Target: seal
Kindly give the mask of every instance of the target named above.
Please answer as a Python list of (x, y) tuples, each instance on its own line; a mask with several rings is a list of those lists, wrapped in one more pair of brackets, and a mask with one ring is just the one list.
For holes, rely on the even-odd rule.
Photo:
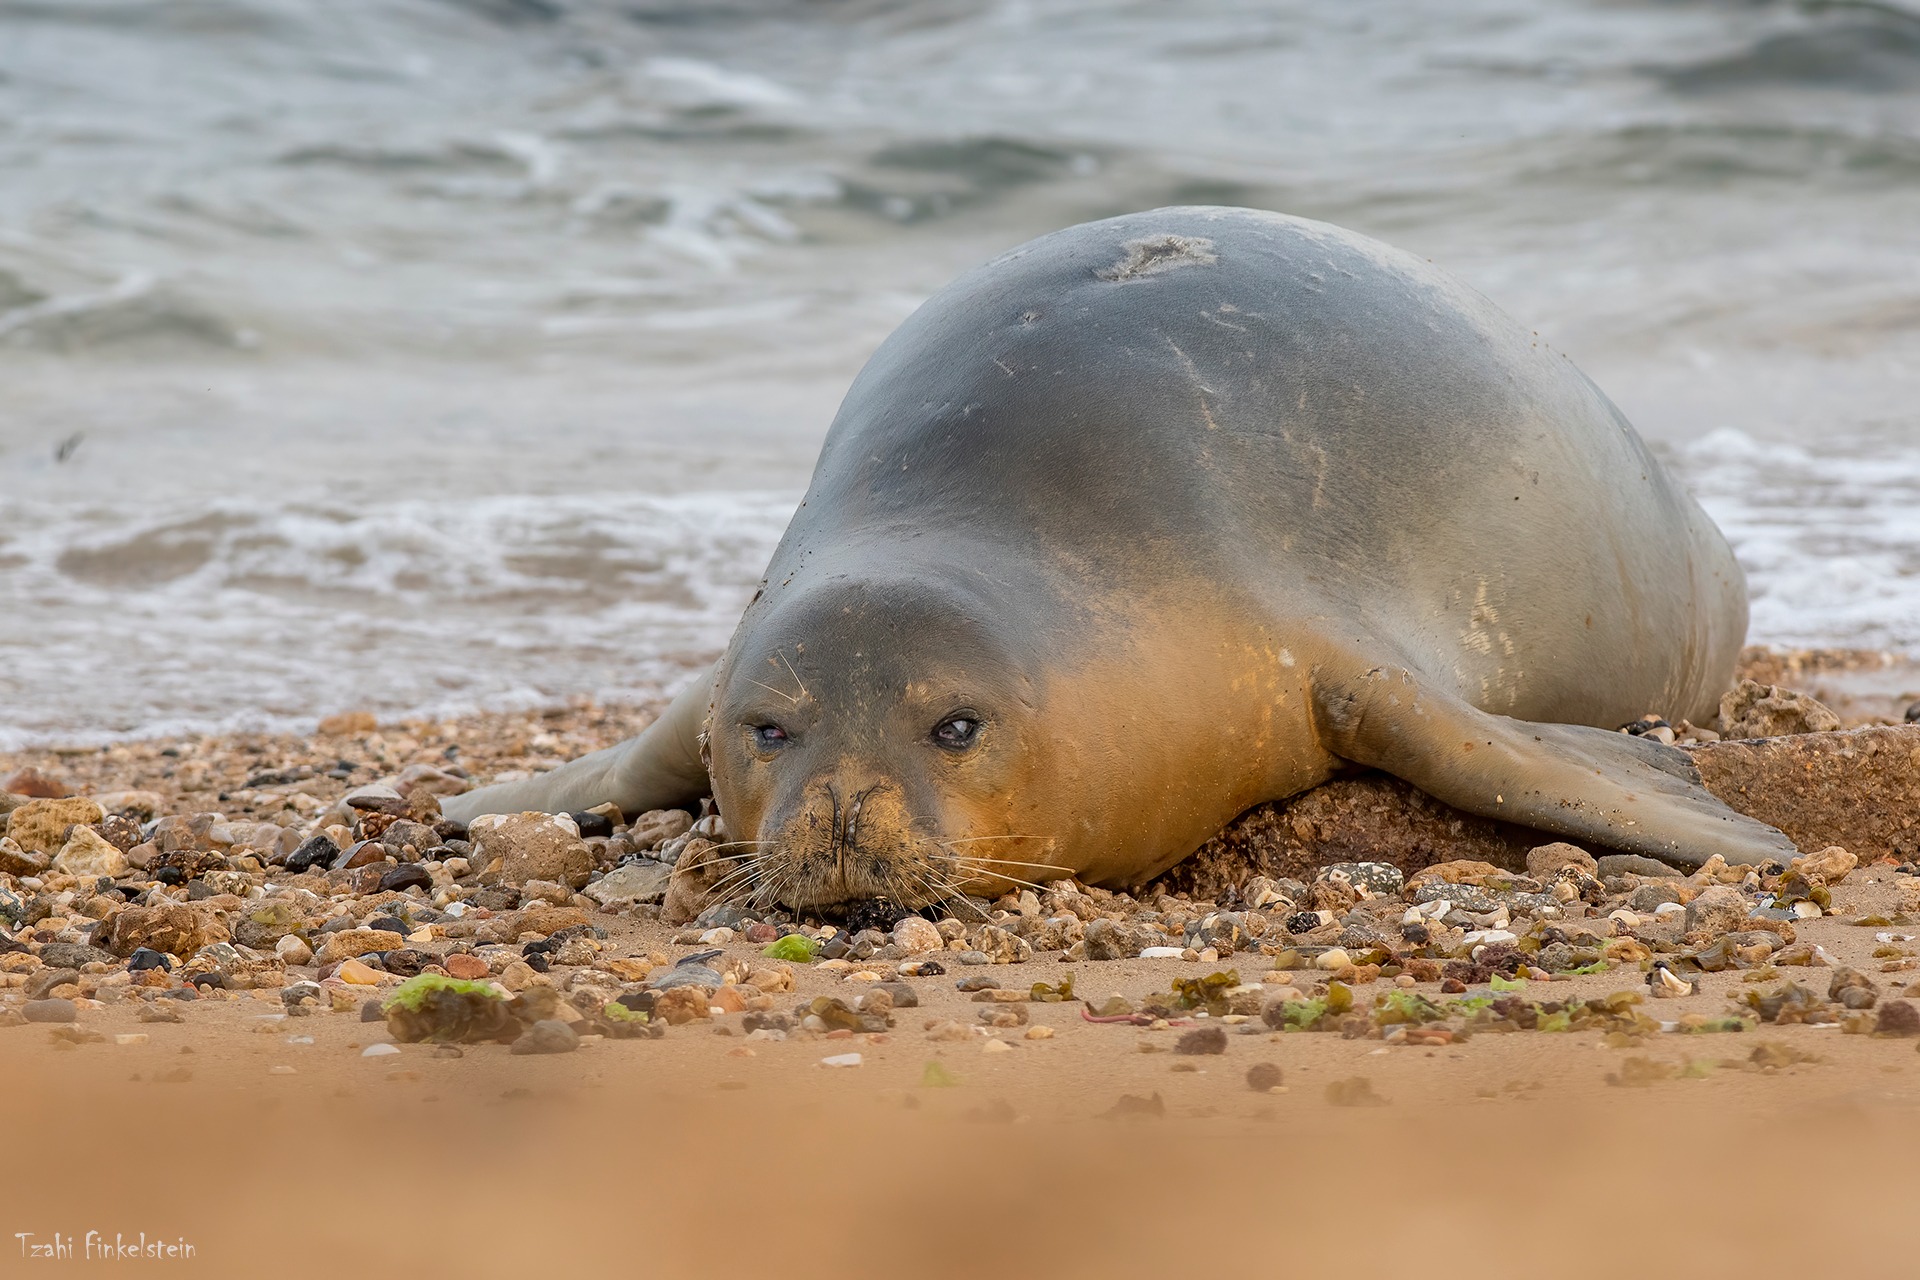
[(1723, 537), (1604, 395), (1564, 357), (1474, 292), (1418, 259), (1332, 226), (1255, 210), (1185, 206), (1084, 224), (1032, 241), (965, 275), (928, 301), (883, 343), (856, 379), (827, 435), (811, 484), (723, 658), (638, 737), (535, 779), (486, 788), (445, 805), (453, 816), (614, 803), (629, 813), (714, 797), (733, 841), (743, 896), (796, 908), (884, 896), (907, 906), (1071, 873), (1094, 885), (1137, 885), (1176, 862), (1250, 806), (1302, 792), (1355, 765), (1389, 771), (1455, 807), (1592, 845), (1682, 864), (1783, 861), (1793, 843), (1707, 794), (1682, 751), (1614, 730), (1651, 709), (1708, 720), (1729, 680), (1748, 619), (1744, 579)]

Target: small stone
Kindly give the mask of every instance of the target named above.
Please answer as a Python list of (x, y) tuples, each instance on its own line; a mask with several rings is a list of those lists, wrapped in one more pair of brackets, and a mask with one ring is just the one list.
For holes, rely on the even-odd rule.
[(36, 799), (63, 799), (71, 796), (72, 790), (65, 783), (34, 768), (29, 767), (16, 771), (0, 784), (0, 792)]
[(491, 971), (485, 961), (470, 953), (452, 953), (442, 958), (441, 964), (452, 978), (467, 980), (480, 980), (489, 977)]
[(1226, 1053), (1228, 1035), (1222, 1027), (1213, 1026), (1197, 1028), (1181, 1035), (1175, 1046), (1175, 1053), (1182, 1055), (1216, 1055)]
[(1821, 882), (1830, 885), (1841, 883), (1858, 864), (1858, 858), (1843, 847), (1829, 846), (1815, 853), (1793, 859), (1790, 866), (1810, 879), (1817, 877)]
[(384, 929), (361, 928), (341, 930), (327, 934), (317, 955), (318, 962), (324, 966), (372, 953), (400, 949), (404, 944), (404, 937), (400, 932)]
[(556, 1020), (541, 1020), (533, 1023), (527, 1032), (513, 1042), (509, 1052), (516, 1055), (560, 1054), (574, 1052), (580, 1045), (580, 1037), (567, 1022)]
[(1012, 1051), (1012, 1046), (1004, 1040), (989, 1038), (982, 1045), (982, 1053), (993, 1054), (1005, 1053)]
[(892, 927), (891, 941), (908, 955), (920, 955), (944, 950), (945, 942), (935, 925), (919, 916), (905, 916)]
[(1284, 1077), (1280, 1067), (1272, 1063), (1264, 1062), (1252, 1065), (1246, 1072), (1245, 1079), (1249, 1088), (1255, 1092), (1266, 1093), (1282, 1085)]
[(150, 1041), (149, 1033), (117, 1033), (113, 1036), (115, 1045), (124, 1046), (131, 1046), (145, 1044)]
[(1736, 688), (1723, 695), (1720, 704), (1721, 734), (1726, 739), (1754, 739), (1798, 734), (1831, 732), (1840, 728), (1841, 722), (1833, 711), (1808, 695), (1780, 687), (1743, 679)]
[(410, 888), (432, 889), (432, 877), (425, 868), (416, 863), (407, 863), (396, 867), (384, 874), (378, 882), (378, 892), (403, 891)]
[(60, 998), (29, 1000), (21, 1009), (27, 1022), (40, 1023), (74, 1023), (77, 1018), (77, 1007), (72, 999)]
[(1132, 930), (1105, 918), (1097, 918), (1086, 923), (1083, 938), (1086, 959), (1090, 961), (1110, 961), (1137, 957), (1142, 949)]
[(524, 812), (510, 815), (486, 815), (470, 823), (470, 835), (484, 866), (499, 858), (501, 879), (507, 884), (520, 885), (532, 880), (555, 881), (577, 890), (585, 885), (594, 868), (594, 857), (571, 819), (564, 815)]
[(1573, 843), (1557, 842), (1536, 847), (1528, 852), (1526, 863), (1528, 875), (1544, 883), (1551, 880), (1562, 870), (1572, 868), (1590, 877), (1597, 877), (1597, 863), (1593, 856)]
[(656, 904), (664, 898), (673, 869), (664, 863), (652, 862), (636, 862), (617, 867), (582, 890), (586, 896), (603, 907), (625, 906), (637, 903)]
[(1738, 886), (1714, 885), (1702, 891), (1685, 907), (1685, 928), (1687, 933), (1714, 936), (1744, 928), (1751, 904), (1746, 894)]
[(204, 947), (230, 938), (229, 929), (215, 909), (200, 903), (170, 904), (150, 907), (128, 907), (112, 917), (106, 945), (115, 955), (128, 956), (141, 946), (181, 956), (192, 955)]
[(1911, 1037), (1920, 1036), (1920, 1007), (1906, 1000), (1889, 1000), (1879, 1005), (1875, 1034), (1899, 1037)]
[(104, 811), (93, 800), (81, 798), (31, 800), (11, 811), (6, 835), (26, 851), (51, 857), (58, 854), (67, 842), (72, 828), (76, 826), (89, 827), (105, 818)]
[(110, 843), (91, 827), (76, 825), (62, 847), (52, 860), (52, 869), (63, 873), (83, 878), (112, 878), (124, 875), (132, 868), (122, 850)]
[(1324, 971), (1336, 971), (1353, 966), (1353, 962), (1348, 952), (1342, 948), (1334, 947), (1322, 953), (1314, 959), (1314, 967)]
[(847, 1053), (825, 1057), (819, 1061), (819, 1066), (827, 1068), (856, 1068), (861, 1066), (863, 1061), (861, 1053)]
[(1028, 1040), (1044, 1040), (1054, 1038), (1055, 1032), (1053, 1028), (1045, 1025), (1035, 1025), (1029, 1027), (1024, 1036)]
[(352, 985), (377, 986), (384, 975), (357, 959), (347, 959), (340, 964), (334, 975), (341, 981)]
[(148, 948), (142, 947), (135, 950), (127, 960), (127, 968), (131, 973), (151, 969), (157, 969), (171, 972), (172, 964), (164, 953)]
[(360, 1053), (363, 1058), (368, 1058), (399, 1055), (401, 1051), (399, 1047), (391, 1043), (382, 1042), (369, 1045)]
[(291, 967), (305, 966), (314, 960), (314, 954), (310, 945), (295, 934), (285, 934), (274, 945), (275, 954), (285, 964)]

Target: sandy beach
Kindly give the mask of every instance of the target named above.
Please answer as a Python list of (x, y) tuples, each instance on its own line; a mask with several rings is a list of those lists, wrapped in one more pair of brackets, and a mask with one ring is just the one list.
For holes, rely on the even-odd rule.
[[(1489, 1253), (1556, 1251), (1605, 1222), (1632, 1232), (1631, 1255), (1710, 1276), (1782, 1249), (1863, 1275), (1895, 1265), (1900, 1143), (1920, 1130), (1920, 877), (1896, 858), (1822, 855), (1796, 880), (1714, 868), (1693, 877), (1595, 876), (1581, 854), (1553, 875), (1457, 861), (1359, 895), (1345, 879), (1243, 881), (1225, 903), (1068, 885), (979, 905), (984, 915), (852, 932), (852, 923), (773, 911), (668, 922), (658, 901), (600, 902), (595, 886), (653, 860), (629, 847), (643, 820), (583, 840), (585, 889), (488, 873), (486, 838), (435, 851), (347, 842), (382, 856), (336, 870), (284, 865), (341, 816), (340, 798), (408, 778), (446, 789), (551, 764), (635, 732), (650, 710), (581, 705), (431, 724), (339, 715), (312, 737), (163, 740), (17, 754), (0, 762), (15, 786), (99, 798), (106, 817), (61, 831), (52, 866), (33, 875), (35, 815), (76, 802), (11, 796), (3, 908), (13, 913), (0, 969), (0, 1066), (21, 1100), (17, 1131), (38, 1172), (13, 1217), (38, 1238), (99, 1231), (191, 1240), (207, 1274), (249, 1274), (263, 1251), (299, 1250), (294, 1275), (366, 1263), (514, 1276), (541, 1265), (640, 1266), (679, 1276), (751, 1270), (959, 1273), (1003, 1255), (1071, 1274), (1135, 1274), (1239, 1249), (1306, 1268), (1420, 1260), (1423, 1271), (1481, 1274)], [(508, 1015), (504, 1034), (444, 1047), (383, 1016), (410, 973), (473, 975)], [(1855, 659), (1773, 656), (1760, 673), (1876, 670)], [(1765, 1223), (1780, 1197), (1810, 1206), (1785, 1243)], [(1813, 1210), (1797, 1182), (1812, 1168), (1847, 1208)], [(1429, 904), (1446, 899), (1503, 912), (1448, 924)], [(1569, 1274), (1610, 1274), (1622, 1261), (1572, 1250)], [(1655, 960), (1689, 993), (1667, 998), (1649, 988)], [(557, 1022), (556, 1053), (512, 1045)], [(356, 835), (407, 820), (357, 809)], [(380, 890), (410, 866), (421, 883)]]

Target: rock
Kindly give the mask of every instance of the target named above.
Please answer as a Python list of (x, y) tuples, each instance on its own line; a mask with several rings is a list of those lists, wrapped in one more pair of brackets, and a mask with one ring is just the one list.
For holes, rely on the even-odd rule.
[(1208, 1026), (1188, 1031), (1181, 1035), (1176, 1043), (1174, 1053), (1181, 1055), (1217, 1055), (1226, 1053), (1228, 1037), (1224, 1029), (1217, 1026)]
[(1107, 961), (1135, 958), (1143, 948), (1133, 929), (1103, 918), (1090, 921), (1086, 924), (1083, 939), (1087, 961)]
[(700, 838), (692, 838), (683, 848), (671, 874), (661, 910), (661, 920), (668, 924), (681, 924), (694, 919), (713, 903), (711, 894), (738, 864), (724, 859), (714, 843)]
[(16, 771), (0, 783), (0, 791), (14, 795), (37, 799), (63, 799), (72, 795), (72, 790), (64, 783), (31, 767)]
[(232, 934), (216, 909), (201, 903), (169, 904), (150, 907), (128, 907), (112, 917), (106, 944), (115, 955), (128, 956), (140, 946), (181, 956), (188, 956), (213, 943), (228, 940)]
[(296, 935), (289, 933), (281, 937), (274, 945), (274, 952), (283, 963), (292, 967), (304, 966), (312, 962), (314, 954), (310, 945)]
[(1901, 725), (1745, 741), (1731, 741), (1686, 748), (1709, 790), (1734, 809), (1781, 829), (1803, 850), (1840, 846), (1867, 861), (1885, 855), (1907, 862), (1920, 857), (1920, 725)]
[(249, 904), (232, 926), (232, 940), (237, 944), (263, 950), (272, 950), (287, 934), (309, 927), (310, 921), (306, 913), (293, 902), (282, 899), (274, 899)]
[(1752, 903), (1743, 891), (1734, 886), (1716, 885), (1703, 890), (1685, 907), (1685, 928), (1688, 935), (1701, 934), (1711, 937), (1741, 929), (1745, 926)]
[(398, 949), (404, 945), (404, 938), (400, 933), (383, 929), (358, 928), (327, 933), (316, 958), (321, 965), (331, 965), (372, 953)]
[(935, 925), (919, 916), (905, 916), (893, 926), (890, 941), (908, 955), (920, 955), (944, 950), (945, 942)]
[(564, 816), (527, 812), (510, 815), (488, 815), (474, 820), (469, 831), (483, 866), (500, 859), (502, 881), (518, 886), (532, 880), (556, 881), (576, 890), (584, 886), (594, 867), (593, 855), (570, 818)]
[(498, 976), (499, 983), (509, 991), (517, 993), (526, 991), (536, 985), (537, 975), (533, 968), (522, 960), (515, 960), (505, 966)]
[(432, 876), (417, 863), (405, 863), (383, 874), (378, 885), (378, 892), (403, 891), (410, 888), (432, 889)]
[(111, 953), (101, 948), (84, 944), (53, 942), (43, 947), (40, 954), (41, 963), (58, 968), (79, 968), (92, 963), (111, 964), (115, 958)]
[(681, 810), (653, 810), (642, 814), (632, 822), (626, 837), (635, 847), (641, 849), (652, 849), (689, 832), (694, 824), (693, 815)]
[(356, 958), (350, 958), (340, 962), (334, 976), (341, 982), (358, 986), (378, 986), (382, 979), (382, 973)]
[(544, 903), (535, 903), (524, 908), (512, 916), (512, 926), (516, 934), (533, 933), (548, 935), (567, 929), (585, 927), (590, 923), (587, 913), (575, 907), (562, 907)]
[(138, 972), (151, 969), (171, 971), (172, 965), (165, 954), (146, 947), (142, 947), (134, 950), (127, 960), (127, 968), (129, 972)]
[(409, 862), (416, 860), (423, 852), (440, 847), (442, 841), (431, 826), (411, 819), (402, 818), (392, 821), (379, 832), (378, 839), (381, 846), (398, 861)]
[(673, 869), (664, 864), (655, 862), (636, 862), (617, 867), (583, 889), (584, 895), (606, 908), (640, 903), (660, 903), (665, 896)]
[(711, 1008), (706, 987), (686, 985), (658, 991), (652, 1015), (670, 1025), (679, 1026), (693, 1021), (711, 1019)]
[(12, 810), (6, 834), (24, 850), (53, 857), (64, 847), (74, 826), (90, 826), (103, 820), (105, 813), (93, 800), (81, 798), (32, 800)]
[(1256, 1063), (1247, 1070), (1245, 1077), (1248, 1087), (1255, 1092), (1266, 1093), (1281, 1086), (1284, 1078), (1282, 1069), (1274, 1063)]
[(44, 967), (29, 977), (24, 993), (30, 1001), (44, 999), (62, 986), (73, 985), (77, 991), (80, 975), (76, 969)]
[(1810, 879), (1818, 878), (1820, 882), (1829, 885), (1841, 883), (1858, 864), (1858, 858), (1846, 849), (1839, 846), (1830, 846), (1815, 853), (1801, 856), (1792, 860), (1790, 866)]
[(0, 873), (16, 876), (39, 876), (50, 869), (51, 859), (46, 855), (26, 850), (8, 836), (0, 836)]
[(1551, 881), (1560, 871), (1570, 867), (1590, 877), (1597, 877), (1597, 863), (1594, 857), (1578, 846), (1570, 843), (1558, 842), (1536, 847), (1528, 852), (1526, 862), (1528, 876), (1543, 882)]
[(1875, 1034), (1902, 1037), (1920, 1036), (1920, 1008), (1907, 1000), (1889, 1000), (1879, 1005)]
[(442, 958), (441, 963), (451, 977), (466, 980), (480, 980), (490, 976), (490, 970), (485, 961), (469, 953), (452, 953)]
[(340, 854), (341, 848), (326, 835), (317, 835), (302, 843), (286, 860), (285, 865), (289, 871), (298, 874), (316, 868), (331, 867)]
[(76, 877), (111, 878), (125, 875), (131, 868), (123, 851), (107, 841), (89, 826), (74, 825), (71, 834), (52, 861), (53, 869)]
[(372, 712), (362, 710), (339, 713), (321, 719), (316, 730), (319, 734), (325, 736), (352, 736), (370, 734), (378, 729), (377, 719)]
[(77, 1007), (72, 999), (56, 998), (29, 1001), (21, 1008), (26, 1021), (38, 1023), (74, 1023), (77, 1019)]
[(1720, 706), (1720, 731), (1723, 739), (1756, 739), (1799, 734), (1831, 732), (1840, 728), (1840, 720), (1834, 712), (1808, 695), (1743, 678), (1737, 687), (1722, 696)]
[(1331, 863), (1320, 874), (1338, 873), (1346, 878), (1347, 882), (1374, 896), (1394, 896), (1402, 892), (1406, 876), (1399, 867), (1389, 862), (1369, 860)]

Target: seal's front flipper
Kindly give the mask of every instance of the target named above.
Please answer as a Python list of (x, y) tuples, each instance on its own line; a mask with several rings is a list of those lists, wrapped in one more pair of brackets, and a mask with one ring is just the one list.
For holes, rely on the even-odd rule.
[(1591, 727), (1533, 723), (1486, 713), (1431, 685), (1406, 667), (1386, 665), (1316, 672), (1315, 702), (1325, 746), (1337, 756), (1395, 774), (1455, 808), (1691, 868), (1720, 853), (1728, 863), (1785, 862), (1798, 852), (1784, 833), (1732, 810), (1706, 791), (1685, 752), (1651, 741)]
[(700, 739), (708, 713), (715, 676), (711, 670), (673, 700), (661, 717), (632, 739), (577, 759), (548, 773), (528, 779), (500, 784), (442, 801), (442, 813), (463, 823), (485, 814), (530, 811), (552, 813), (579, 812), (611, 801), (629, 816), (660, 808), (690, 808), (709, 791), (709, 776), (702, 758)]

